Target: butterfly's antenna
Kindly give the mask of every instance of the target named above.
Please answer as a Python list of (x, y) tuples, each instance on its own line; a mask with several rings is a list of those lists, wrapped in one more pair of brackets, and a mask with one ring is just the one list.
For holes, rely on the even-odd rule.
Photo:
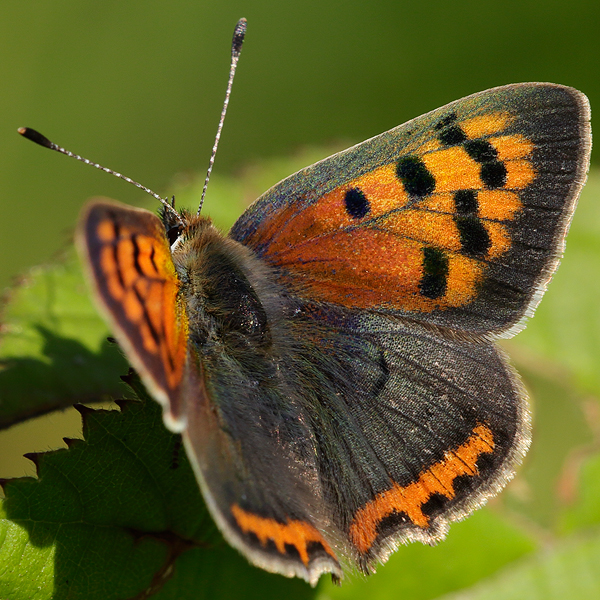
[(135, 181), (113, 170), (91, 161), (79, 155), (75, 154), (52, 142), (47, 138), (35, 130), (27, 127), (22, 127), (17, 130), (24, 137), (42, 146), (66, 155), (92, 166), (126, 181), (151, 195), (158, 200), (164, 205), (166, 210), (173, 214), (180, 224), (184, 226), (184, 222), (179, 214), (169, 202), (150, 189)]
[(208, 169), (205, 181), (197, 214), (200, 214), (203, 204), (208, 184), (214, 163), (216, 154), (227, 109), (231, 92), (233, 80), (240, 55), (247, 27), (247, 22), (245, 18), (241, 18), (237, 23), (233, 35), (231, 53), (231, 61), (228, 85), (216, 136), (211, 155)]

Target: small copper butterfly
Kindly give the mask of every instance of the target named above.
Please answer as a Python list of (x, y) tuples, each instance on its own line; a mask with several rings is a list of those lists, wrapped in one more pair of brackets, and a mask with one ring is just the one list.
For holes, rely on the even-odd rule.
[(208, 507), (226, 539), (258, 567), (315, 583), (324, 572), (340, 580), (346, 567), (370, 573), (401, 543), (416, 540), (432, 544), (444, 538), (451, 522), (464, 518), (507, 484), (530, 444), (529, 415), (525, 390), (494, 341), (518, 333), (539, 302), (563, 252), (567, 230), (587, 172), (591, 143), (588, 99), (576, 89), (547, 83), (525, 83), (495, 88), (458, 100), (291, 175), (258, 198), (224, 237), (207, 217), (163, 206), (160, 218), (149, 212), (106, 201), (94, 201), (84, 210), (77, 239), (98, 300), (119, 342), (153, 396), (163, 405), (165, 424), (181, 434)]

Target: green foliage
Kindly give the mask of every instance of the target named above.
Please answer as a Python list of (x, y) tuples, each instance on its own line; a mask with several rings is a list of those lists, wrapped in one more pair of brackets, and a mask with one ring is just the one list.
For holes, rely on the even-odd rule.
[[(223, 541), (207, 513), (178, 437), (164, 430), (158, 405), (149, 399), (134, 374), (127, 377), (128, 389), (119, 378), (128, 371), (116, 345), (106, 343), (107, 330), (90, 304), (76, 260), (70, 255), (58, 264), (35, 270), (11, 293), (3, 312), (0, 345), (0, 423), (6, 425), (57, 407), (128, 395), (115, 411), (81, 408), (84, 440), (70, 440), (68, 449), (32, 455), (38, 477), (3, 481), (6, 496), (0, 508), (0, 598), (6, 600), (158, 598), (264, 598), (373, 599), (396, 598), (424, 599), (597, 598), (600, 594), (600, 455), (598, 451), (600, 381), (596, 373), (600, 350), (600, 320), (597, 309), (600, 238), (600, 179), (594, 176), (584, 192), (568, 242), (568, 250), (559, 273), (526, 332), (506, 345), (532, 396), (534, 417), (533, 446), (518, 476), (501, 495), (464, 522), (452, 525), (448, 539), (434, 548), (415, 543), (399, 549), (373, 577), (350, 576), (341, 587), (334, 587), (325, 577), (315, 591), (299, 580), (290, 580), (253, 568)], [(248, 187), (216, 182), (208, 205), (224, 206)], [(217, 221), (229, 225), (234, 215), (223, 213)], [(248, 177), (254, 182), (268, 176), (251, 172)]]
[[(143, 400), (120, 402), (121, 411), (94, 410), (79, 406), (84, 425), (84, 440), (69, 440), (69, 449), (29, 456), (37, 466), (38, 478), (13, 479), (4, 484), (6, 494), (0, 524), (0, 598), (83, 598), (87, 600), (129, 598), (150, 590), (156, 598), (179, 598), (250, 597), (306, 597), (303, 584), (273, 576), (251, 567), (225, 544), (208, 515), (178, 436), (169, 433), (163, 427), (160, 406), (147, 397), (135, 375), (127, 378)], [(178, 560), (185, 553), (185, 561)]]
[(109, 331), (98, 315), (90, 298), (74, 255), (70, 253), (64, 260), (50, 267), (34, 268), (19, 286), (10, 291), (2, 313), (2, 335), (0, 339), (0, 429), (28, 418), (80, 402), (99, 402), (113, 396), (119, 397), (124, 390), (115, 373), (125, 373), (126, 363), (118, 352), (111, 350), (106, 339)]

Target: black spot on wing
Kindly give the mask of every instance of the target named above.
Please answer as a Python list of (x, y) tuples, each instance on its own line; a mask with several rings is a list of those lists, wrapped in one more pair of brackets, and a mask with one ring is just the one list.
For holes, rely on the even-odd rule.
[(363, 191), (358, 188), (351, 188), (345, 193), (344, 200), (347, 213), (354, 219), (360, 219), (366, 216), (370, 211), (370, 203)]
[(483, 163), (493, 161), (497, 159), (497, 151), (489, 142), (479, 139), (467, 141), (464, 145), (464, 148), (471, 158), (479, 163)]
[(484, 163), (481, 168), (481, 179), (486, 186), (491, 189), (503, 187), (505, 185), (507, 176), (507, 171), (505, 166), (500, 160), (488, 163)]
[(422, 198), (433, 192), (435, 188), (435, 179), (433, 175), (427, 168), (423, 161), (418, 156), (407, 156), (400, 159), (397, 165), (396, 172), (406, 191), (412, 197)]
[(457, 119), (457, 116), (455, 112), (449, 114), (445, 117), (440, 120), (434, 127), (437, 130), (441, 130), (454, 123)]
[(505, 165), (497, 159), (497, 150), (486, 140), (477, 139), (475, 140), (470, 140), (464, 143), (465, 150), (473, 160), (481, 164), (481, 168), (480, 175), (483, 183), (489, 188), (498, 188), (504, 186), (506, 182), (507, 172)]
[(400, 530), (404, 529), (413, 523), (406, 513), (402, 511), (395, 511), (388, 515), (387, 515), (379, 520), (376, 526), (379, 542), (388, 537), (395, 534)]
[(448, 258), (441, 249), (427, 247), (423, 249), (423, 270), (424, 272), (419, 285), (420, 292), (424, 296), (431, 299), (436, 299), (445, 295), (447, 287), (447, 279), (449, 271), (448, 266)]
[(451, 113), (442, 119), (435, 125), (435, 129), (439, 131), (438, 138), (440, 142), (446, 146), (451, 146), (461, 144), (467, 140), (467, 137), (460, 126), (456, 123), (457, 119), (456, 113)]
[(430, 519), (444, 512), (445, 509), (449, 502), (449, 499), (441, 493), (436, 492), (430, 495), (426, 502), (422, 505), (421, 509), (424, 515), (426, 515)]
[(456, 216), (454, 220), (460, 235), (461, 247), (464, 254), (471, 256), (485, 256), (491, 247), (491, 242), (489, 234), (482, 222), (475, 216), (470, 215), (468, 216)]
[(297, 561), (301, 561), (300, 553), (299, 552), (295, 545), (289, 543), (285, 543), (284, 548), (284, 554), (289, 558), (294, 559)]
[(331, 555), (327, 552), (322, 543), (318, 541), (311, 540), (307, 544), (307, 552), (309, 556), (309, 560), (311, 561), (316, 558), (327, 558), (331, 559)]
[(438, 137), (439, 139), (444, 145), (449, 146), (457, 145), (463, 143), (467, 138), (465, 134), (459, 126), (453, 126), (441, 132)]
[(475, 190), (458, 190), (454, 196), (454, 200), (456, 211), (460, 214), (476, 214), (478, 210), (478, 204)]

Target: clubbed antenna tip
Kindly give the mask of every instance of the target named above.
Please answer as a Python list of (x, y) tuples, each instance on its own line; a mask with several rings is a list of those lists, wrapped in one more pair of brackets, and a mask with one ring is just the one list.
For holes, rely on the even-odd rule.
[(216, 154), (229, 101), (234, 77), (237, 65), (240, 55), (247, 27), (247, 22), (245, 18), (241, 18), (237, 23), (235, 27), (232, 41), (231, 56), (231, 61), (228, 85), (215, 140), (212, 150), (206, 177), (197, 214), (200, 214), (214, 163)]
[(47, 138), (40, 133), (33, 129), (25, 127), (18, 128), (18, 133), (27, 139), (37, 144), (50, 149), (55, 149), (55, 145)]
[(236, 55), (240, 54), (246, 31), (247, 27), (247, 21), (245, 18), (241, 18), (236, 25), (234, 32), (232, 43), (232, 54)]

